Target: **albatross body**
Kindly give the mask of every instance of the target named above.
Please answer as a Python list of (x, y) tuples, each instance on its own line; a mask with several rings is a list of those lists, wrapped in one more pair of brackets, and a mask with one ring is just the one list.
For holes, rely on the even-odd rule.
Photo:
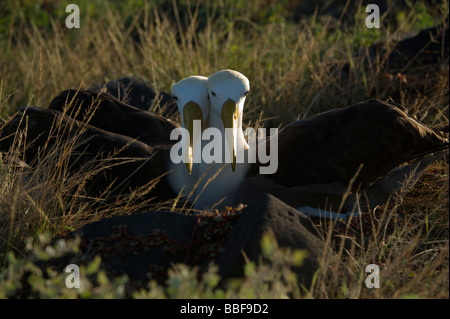
[(173, 129), (180, 127), (177, 123), (169, 119), (124, 103), (108, 93), (101, 93), (90, 90), (76, 90), (70, 89), (60, 92), (50, 103), (48, 108), (60, 112), (76, 120), (87, 123), (93, 126), (106, 131), (127, 136), (138, 140), (150, 146), (166, 149), (170, 148), (176, 141), (170, 140), (170, 134)]
[[(360, 103), (346, 108), (328, 111), (313, 118), (296, 121), (287, 126), (276, 135), (269, 138), (278, 138), (278, 170), (273, 174), (262, 175), (257, 171), (261, 164), (243, 163), (236, 162), (236, 154), (249, 152), (249, 147), (244, 138), (242, 130), (242, 117), (245, 99), (249, 89), (248, 79), (237, 71), (229, 70), (222, 70), (209, 77), (207, 84), (210, 101), (209, 127), (216, 127), (221, 133), (224, 140), (223, 153), (228, 155), (233, 159), (205, 189), (196, 206), (212, 206), (219, 200), (224, 198), (222, 205), (233, 205), (241, 202), (247, 203), (266, 193), (271, 193), (294, 207), (301, 207), (310, 212), (309, 208), (318, 209), (332, 209), (336, 211), (351, 211), (357, 203), (356, 191), (366, 193), (370, 206), (380, 204), (401, 190), (402, 185), (416, 180), (420, 174), (436, 157), (423, 157), (448, 147), (448, 140), (436, 131), (420, 123), (408, 115), (405, 110), (390, 104), (377, 100)], [(214, 163), (212, 167), (203, 162), (200, 166), (199, 176), (205, 172), (211, 177), (224, 165)], [(399, 166), (415, 158), (414, 163), (401, 167)], [(347, 201), (343, 201), (343, 196), (350, 191)]]
[[(93, 200), (100, 196), (107, 201), (113, 201), (120, 195), (131, 192), (142, 187), (153, 186), (152, 181), (159, 181), (157, 186), (149, 190), (149, 197), (157, 197), (162, 200), (166, 200), (172, 197), (169, 185), (161, 178), (165, 172), (163, 154), (153, 147), (130, 137), (110, 132), (80, 121), (75, 120), (55, 110), (37, 107), (27, 107), (18, 111), (0, 130), (0, 150), (8, 151), (13, 147), (20, 150), (19, 155), (29, 166), (34, 168), (40, 165), (51, 165), (55, 176), (66, 176), (69, 181), (74, 175), (77, 179), (78, 186), (83, 186), (83, 195)], [(24, 131), (22, 144), (28, 146), (23, 149), (17, 147), (20, 133)]]

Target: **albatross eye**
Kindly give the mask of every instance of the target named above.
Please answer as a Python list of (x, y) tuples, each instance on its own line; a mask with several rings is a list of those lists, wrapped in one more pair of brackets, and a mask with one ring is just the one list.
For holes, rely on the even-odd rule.
[(173, 99), (177, 101), (178, 101), (178, 97), (177, 96), (173, 96)]
[(250, 92), (247, 90), (244, 94), (243, 96), (246, 97), (244, 96), (248, 96), (246, 95)]
[(211, 93), (215, 98), (216, 94), (216, 93), (212, 91), (211, 90)]

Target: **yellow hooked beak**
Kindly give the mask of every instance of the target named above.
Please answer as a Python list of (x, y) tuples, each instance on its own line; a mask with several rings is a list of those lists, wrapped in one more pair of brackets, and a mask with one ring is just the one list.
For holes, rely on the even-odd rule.
[(226, 140), (231, 154), (232, 160), (232, 169), (234, 173), (236, 164), (236, 149), (237, 133), (239, 114), (239, 108), (237, 103), (230, 99), (223, 104), (221, 112), (223, 122), (226, 134)]
[(196, 103), (191, 101), (186, 104), (183, 109), (183, 121), (185, 127), (189, 133), (189, 138), (188, 143), (189, 144), (185, 145), (187, 152), (186, 165), (190, 175), (192, 171), (193, 161), (194, 147), (195, 149), (194, 140), (196, 144), (198, 136), (194, 136), (194, 120), (202, 120), (202, 112), (200, 106)]

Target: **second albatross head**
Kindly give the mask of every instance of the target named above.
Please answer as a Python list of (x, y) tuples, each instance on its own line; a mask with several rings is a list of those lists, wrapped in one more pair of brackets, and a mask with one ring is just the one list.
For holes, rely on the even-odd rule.
[(210, 117), (221, 117), (228, 147), (232, 161), (232, 170), (234, 171), (236, 167), (236, 154), (239, 141), (246, 147), (248, 147), (242, 135), (242, 117), (245, 99), (250, 89), (249, 80), (242, 74), (233, 70), (226, 69), (217, 72), (210, 76), (207, 81), (207, 86), (210, 102)]
[[(189, 142), (186, 146), (188, 151), (187, 153), (186, 164), (189, 174), (191, 173), (193, 164), (193, 158), (194, 150), (198, 143), (201, 132), (194, 131), (194, 120), (201, 120), (202, 125), (202, 129), (206, 127), (209, 114), (209, 104), (207, 88), (206, 89), (207, 78), (202, 76), (190, 76), (172, 85), (171, 94), (175, 100), (182, 119), (182, 125), (189, 133)], [(193, 136), (195, 132), (198, 136)]]

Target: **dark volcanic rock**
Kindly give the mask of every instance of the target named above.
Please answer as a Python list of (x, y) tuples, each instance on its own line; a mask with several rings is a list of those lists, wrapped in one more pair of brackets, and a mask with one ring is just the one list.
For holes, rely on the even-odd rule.
[[(379, 55), (384, 59), (385, 67), (388, 71), (401, 70), (407, 67), (409, 68), (434, 65), (445, 61), (449, 53), (449, 30), (448, 26), (439, 25), (434, 27), (423, 30), (413, 37), (409, 37), (397, 42), (390, 43), (384, 42), (372, 45), (369, 49), (370, 59), (374, 62)], [(385, 58), (386, 53), (389, 57)]]
[[(261, 253), (260, 243), (263, 234), (270, 229), (274, 234), (279, 246), (306, 250), (309, 255), (302, 266), (294, 269), (303, 285), (310, 285), (312, 277), (318, 266), (318, 260), (325, 248), (311, 220), (271, 195), (264, 195), (261, 199), (246, 207), (241, 214), (227, 215), (223, 213), (206, 213), (195, 216), (190, 216), (164, 211), (157, 211), (111, 218), (90, 224), (78, 231), (82, 238), (83, 258), (91, 259), (96, 255), (101, 255), (103, 267), (112, 275), (127, 274), (132, 281), (145, 283), (151, 278), (166, 279), (167, 270), (173, 263), (183, 263), (199, 266), (201, 270), (213, 260), (219, 267), (219, 273), (225, 281), (229, 278), (243, 276), (244, 259), (240, 250), (244, 250), (251, 261), (258, 261)], [(218, 252), (222, 246), (226, 246), (220, 256)], [(230, 232), (230, 226), (234, 222), (234, 226)]]
[[(368, 76), (367, 80), (372, 84), (368, 85), (374, 88), (369, 93), (369, 97), (384, 100), (389, 99), (394, 100), (401, 100), (405, 90), (407, 90), (409, 99), (413, 101), (414, 97), (427, 96), (439, 87), (442, 78), (448, 74), (449, 40), (449, 27), (443, 24), (420, 31), (417, 35), (399, 40), (392, 38), (374, 44), (368, 47), (363, 47), (356, 51), (352, 57), (353, 63), (358, 63)], [(342, 89), (347, 88), (351, 91), (355, 84), (354, 81), (362, 81), (358, 75), (361, 71), (359, 66), (353, 69), (348, 61), (342, 64), (338, 62), (331, 67)]]
[(263, 234), (270, 229), (272, 230), (280, 247), (289, 247), (292, 249), (302, 249), (308, 251), (308, 256), (303, 265), (299, 268), (295, 270), (301, 283), (307, 287), (310, 285), (314, 273), (318, 267), (318, 261), (325, 247), (321, 240), (318, 238), (318, 234), (310, 219), (291, 207), (271, 195), (265, 195), (248, 206), (239, 218), (234, 227), (226, 239), (225, 248), (222, 254), (217, 258), (216, 262), (219, 267), (219, 273), (223, 278), (238, 277), (243, 276), (243, 267), (245, 262), (241, 251), (243, 250), (248, 258), (252, 261), (258, 262), (261, 251), (260, 244)]
[(109, 218), (85, 226), (79, 231), (84, 243), (87, 244), (88, 249), (84, 255), (94, 255), (99, 254), (102, 258), (102, 263), (111, 274), (127, 274), (131, 280), (147, 282), (152, 273), (157, 274), (158, 270), (167, 268), (173, 263), (186, 263), (187, 249), (197, 221), (196, 217), (176, 213), (161, 211), (153, 211), (139, 214)]

